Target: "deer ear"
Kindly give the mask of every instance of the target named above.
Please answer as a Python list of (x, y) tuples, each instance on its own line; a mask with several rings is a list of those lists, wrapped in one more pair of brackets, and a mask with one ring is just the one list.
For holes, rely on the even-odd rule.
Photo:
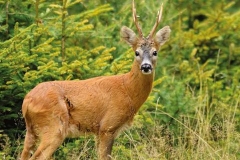
[(162, 45), (169, 39), (171, 30), (169, 26), (166, 26), (164, 27), (157, 32), (156, 34), (155, 41), (161, 46)]
[(135, 31), (133, 31), (129, 28), (125, 26), (124, 25), (121, 29), (120, 33), (122, 38), (129, 44), (132, 46), (133, 45), (137, 42), (137, 37), (135, 33), (133, 32)]

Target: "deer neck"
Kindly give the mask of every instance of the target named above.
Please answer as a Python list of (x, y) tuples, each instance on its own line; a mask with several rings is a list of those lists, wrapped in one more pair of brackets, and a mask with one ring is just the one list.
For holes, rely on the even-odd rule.
[(131, 100), (131, 104), (135, 109), (136, 113), (141, 106), (146, 100), (150, 93), (152, 88), (152, 85), (154, 77), (154, 73), (147, 75), (142, 74), (141, 70), (140, 70), (138, 62), (135, 60), (131, 69), (131, 71), (124, 76), (124, 84), (126, 88), (128, 95), (129, 96)]

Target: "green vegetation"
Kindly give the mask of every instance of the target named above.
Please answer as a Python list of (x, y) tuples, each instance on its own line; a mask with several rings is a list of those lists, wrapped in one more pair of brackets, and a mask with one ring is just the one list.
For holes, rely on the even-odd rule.
[[(166, 1), (144, 0), (135, 0), (140, 23), (145, 34), (152, 29), (159, 6), (163, 1), (164, 5), (163, 19), (160, 26), (170, 25), (172, 31), (170, 39), (160, 50), (153, 91), (147, 101), (142, 107), (136, 117), (132, 128), (124, 132), (116, 139), (113, 151), (113, 159), (123, 160), (127, 159), (152, 160), (167, 159), (194, 160), (231, 160), (240, 159), (240, 50), (239, 40), (240, 36), (240, 2), (232, 0), (209, 1), (197, 0), (193, 1), (185, 0), (170, 0)], [(37, 84), (44, 81), (56, 80), (85, 79), (102, 75), (109, 75), (125, 73), (130, 69), (134, 55), (129, 46), (122, 42), (119, 33), (121, 26), (125, 25), (135, 30), (131, 14), (131, 0), (124, 1), (112, 0), (64, 0), (60, 1), (48, 0), (25, 1), (11, 0), (0, 0), (0, 97), (1, 101), (0, 108), (0, 159), (10, 160), (18, 158), (22, 149), (25, 131), (24, 121), (21, 114), (21, 106), (24, 95)], [(94, 139), (92, 136), (83, 136), (76, 139), (67, 139), (54, 155), (55, 159), (96, 159)]]

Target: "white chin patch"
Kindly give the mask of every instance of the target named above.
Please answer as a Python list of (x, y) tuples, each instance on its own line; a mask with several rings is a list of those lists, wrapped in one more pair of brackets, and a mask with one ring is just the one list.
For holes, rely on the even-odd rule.
[(141, 70), (144, 75), (148, 75), (152, 73), (152, 70), (150, 70), (147, 72), (143, 70)]

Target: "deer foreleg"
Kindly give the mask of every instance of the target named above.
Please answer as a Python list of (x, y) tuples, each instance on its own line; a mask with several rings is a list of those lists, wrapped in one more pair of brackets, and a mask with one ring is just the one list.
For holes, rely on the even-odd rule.
[(114, 134), (111, 132), (101, 132), (97, 137), (97, 144), (98, 156), (100, 160), (110, 160), (111, 158), (111, 154), (112, 148), (114, 141)]

